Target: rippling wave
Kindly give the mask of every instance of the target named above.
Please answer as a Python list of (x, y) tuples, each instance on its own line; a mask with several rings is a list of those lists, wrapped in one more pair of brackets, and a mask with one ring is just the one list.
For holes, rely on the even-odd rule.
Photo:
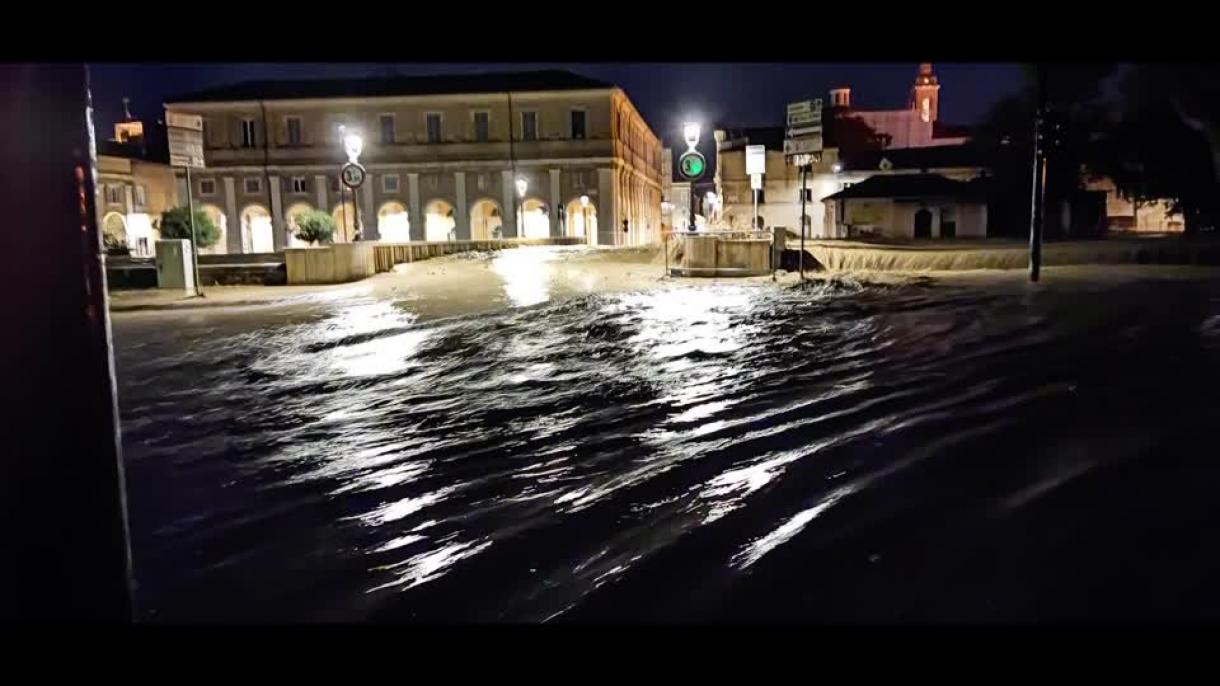
[[(357, 296), (295, 313), (117, 322), (118, 364), (141, 616), (170, 621), (421, 619), (535, 621), (586, 618), (684, 620), (761, 617), (838, 621), (1033, 619), (1140, 610), (1153, 615), (1186, 607), (1185, 596), (1157, 591), (1134, 601), (1114, 570), (1147, 559), (1137, 548), (1183, 523), (1215, 523), (1220, 469), (1189, 446), (1215, 414), (1217, 302), (1210, 284), (1147, 282), (1102, 288), (1058, 289), (922, 286), (885, 288), (833, 280), (804, 288), (710, 285), (549, 301), (527, 288), (514, 296), (524, 307), (487, 315), (422, 320), (394, 302)], [(1180, 584), (1220, 571), (1216, 556), (1201, 555)]]

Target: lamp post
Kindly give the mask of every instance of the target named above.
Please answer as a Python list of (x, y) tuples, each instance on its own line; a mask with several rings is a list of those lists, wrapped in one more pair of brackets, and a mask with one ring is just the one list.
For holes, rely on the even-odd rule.
[[(697, 122), (685, 122), (683, 128), (683, 136), (689, 150), (695, 150), (700, 139), (701, 125)], [(695, 220), (695, 204), (694, 181), (690, 181), (688, 230), (693, 232), (697, 228)]]
[(523, 177), (518, 177), (515, 182), (518, 198), (518, 211), (517, 215), (518, 221), (518, 238), (525, 238), (525, 219), (523, 202), (528, 189), (528, 181)]
[(665, 199), (661, 204), (662, 216), (670, 216), (670, 232), (664, 231), (664, 222), (662, 222), (663, 244), (663, 248), (665, 264), (664, 276), (669, 276), (668, 257), (668, 243), (669, 233), (672, 232), (672, 212), (674, 207), (672, 203)]
[[(358, 160), (363, 148), (363, 137), (358, 133), (353, 131), (343, 136), (343, 141), (344, 149), (350, 164), (358, 164)], [(354, 220), (354, 240), (360, 240), (362, 234), (360, 226), (359, 207), (356, 188), (352, 188)]]
[(587, 220), (587, 211), (590, 201), (588, 195), (582, 195), (580, 198), (580, 203), (582, 210), (582, 231), (587, 244), (590, 240), (589, 230)]

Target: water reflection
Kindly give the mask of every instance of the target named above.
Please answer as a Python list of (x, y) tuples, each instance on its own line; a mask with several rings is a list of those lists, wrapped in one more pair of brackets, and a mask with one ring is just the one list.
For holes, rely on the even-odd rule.
[[(140, 332), (138, 347), (118, 324), (120, 387), (142, 616), (167, 620), (494, 619), (749, 616), (754, 611), (816, 618), (838, 603), (860, 609), (887, 592), (849, 564), (867, 548), (941, 546), (921, 560), (955, 560), (972, 547), (1029, 544), (997, 519), (1024, 516), (1083, 480), (1103, 478), (1113, 463), (1157, 442), (1116, 440), (1104, 450), (1065, 449), (1057, 440), (1096, 446), (1099, 434), (1197, 418), (1218, 408), (1208, 395), (1188, 405), (1160, 388), (1193, 388), (1220, 371), (1214, 342), (1220, 306), (1207, 295), (1147, 289), (1124, 295), (1148, 306), (1116, 311), (1114, 293), (1074, 293), (1062, 303), (1027, 294), (817, 287), (790, 290), (701, 283), (652, 292), (583, 297), (549, 304), (543, 253), (509, 249), (489, 262), (505, 279), (507, 298), (532, 310), (421, 322), (408, 312), (360, 294), (318, 305), (320, 314), (233, 327), (191, 322)], [(1158, 355), (1157, 374), (1115, 374)], [(1062, 524), (1038, 530), (1048, 540), (1066, 530)], [(1122, 337), (1082, 335), (1080, 331), (1123, 331)], [(886, 583), (901, 586), (907, 576), (896, 572)]]

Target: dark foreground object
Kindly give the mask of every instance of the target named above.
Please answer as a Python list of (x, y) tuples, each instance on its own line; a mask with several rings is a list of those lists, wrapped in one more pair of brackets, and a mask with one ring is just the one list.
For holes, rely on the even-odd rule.
[(130, 620), (127, 543), (105, 284), (94, 204), (93, 162), (85, 67), (81, 64), (0, 65), (0, 124), (6, 131), (21, 132), (0, 146), (0, 162), (8, 171), (4, 186), (12, 230), (6, 231), (1, 287), (10, 298), (3, 325), (2, 343), (4, 428), (0, 488), (3, 546), (0, 561), (0, 622), (117, 622)]

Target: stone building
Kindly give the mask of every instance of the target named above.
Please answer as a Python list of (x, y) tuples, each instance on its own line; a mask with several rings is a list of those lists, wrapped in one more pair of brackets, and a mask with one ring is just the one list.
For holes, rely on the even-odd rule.
[(954, 180), (938, 174), (915, 173), (876, 175), (823, 198), (828, 208), (828, 215), (836, 218), (836, 234), (852, 238), (922, 239), (927, 238), (981, 238), (987, 236), (987, 182), (984, 178), (967, 181)]
[(855, 109), (851, 101), (851, 89), (847, 87), (833, 88), (830, 93), (830, 116), (838, 118), (855, 118), (866, 124), (877, 133), (885, 137), (885, 147), (896, 148), (906, 148), (957, 145), (964, 143), (969, 135), (969, 130), (964, 127), (947, 124), (940, 120), (939, 99), (940, 85), (930, 63), (921, 63), (910, 92), (907, 108), (898, 110), (865, 110)]
[[(227, 252), (267, 252), (299, 244), (291, 233), (297, 212), (320, 208), (336, 217), (336, 240), (457, 240), (502, 237), (578, 236), (595, 245), (640, 245), (660, 240), (661, 143), (620, 87), (567, 72), (547, 71), (444, 76), (248, 82), (179, 96), (166, 103), (166, 110), (203, 116), (207, 169), (193, 175), (194, 197), (225, 231)], [(344, 161), (340, 129), (361, 133), (365, 142), (360, 161), (369, 174), (355, 195), (337, 180)], [(518, 194), (518, 180), (525, 181), (525, 195)]]
[(126, 247), (132, 255), (145, 257), (153, 255), (155, 241), (159, 238), (158, 223), (162, 212), (177, 205), (178, 197), (174, 174), (168, 164), (168, 155), (163, 146), (156, 144), (161, 139), (153, 132), (145, 136), (145, 123), (135, 119), (125, 110), (125, 118), (114, 126), (114, 139), (97, 141), (97, 207), (105, 241), (108, 248)]

